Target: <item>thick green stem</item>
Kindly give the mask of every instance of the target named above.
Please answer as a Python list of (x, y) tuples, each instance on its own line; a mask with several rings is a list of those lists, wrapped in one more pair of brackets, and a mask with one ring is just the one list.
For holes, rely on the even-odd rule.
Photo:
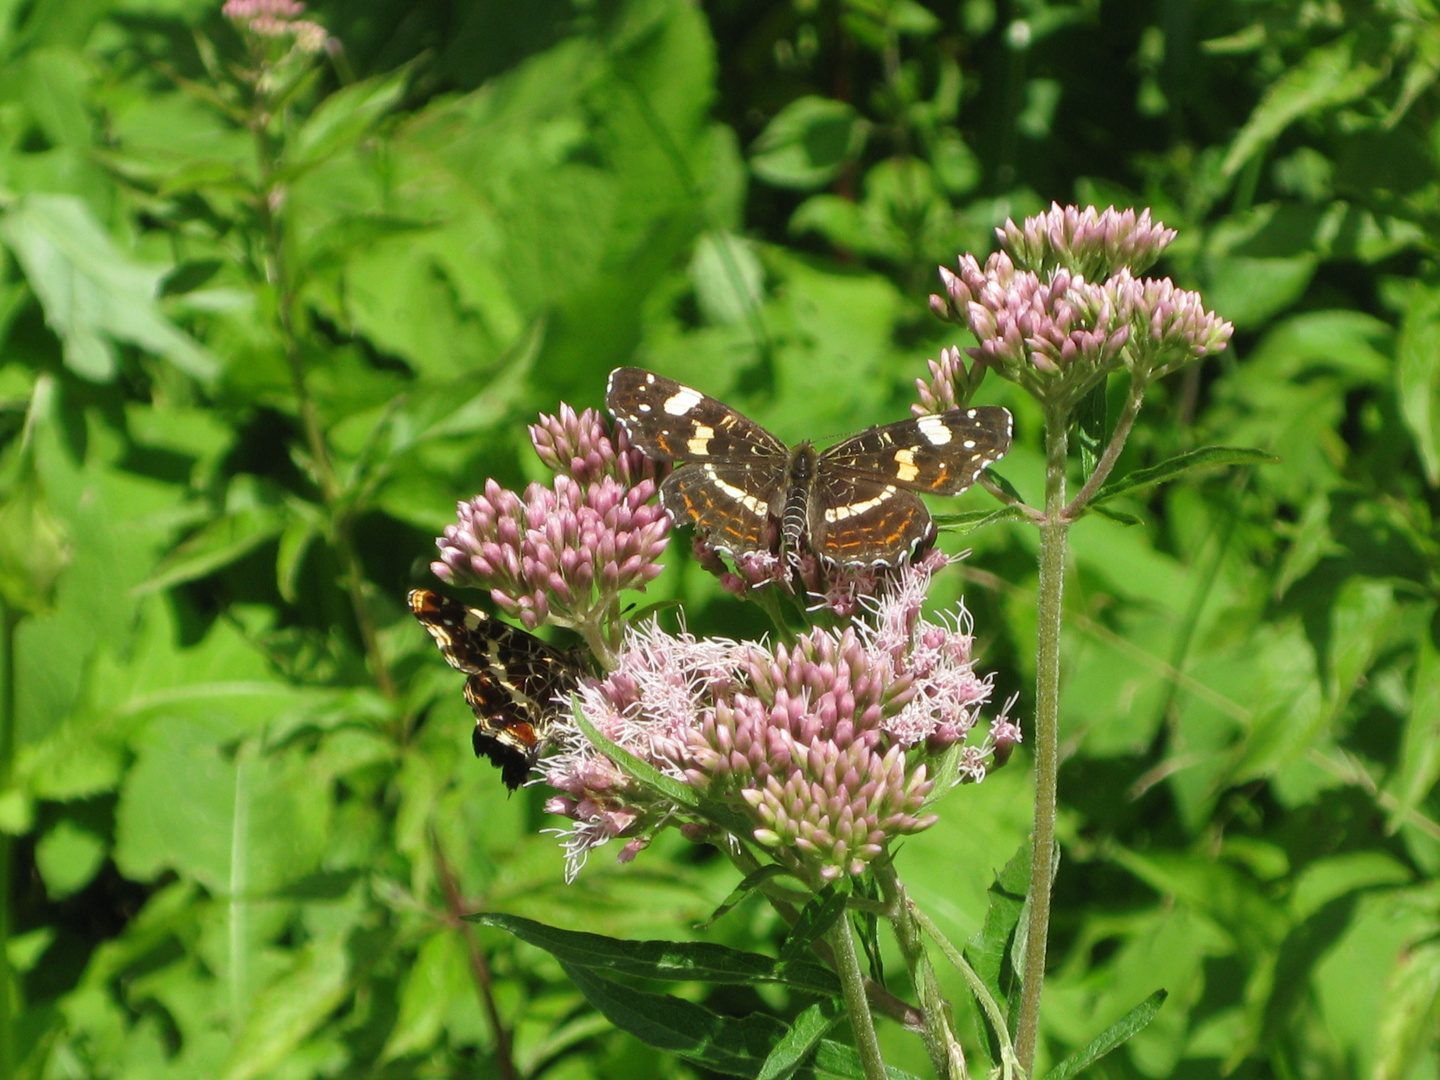
[(1023, 988), (1016, 1037), (1016, 1053), (1026, 1076), (1032, 1072), (1038, 1037), (1039, 1012), (1045, 972), (1050, 903), (1055, 864), (1055, 821), (1057, 797), (1060, 654), (1064, 573), (1068, 524), (1064, 518), (1067, 418), (1062, 409), (1050, 407), (1046, 416), (1046, 519), (1041, 529), (1037, 616), (1038, 620), (1035, 737), (1035, 804), (1028, 928), (1024, 961)]
[[(8, 946), (12, 930), (12, 836), (0, 830), (0, 1077), (15, 1076), (14, 1045), (15, 1003), (10, 999), (15, 976), (9, 961)], [(20, 615), (0, 599), (0, 793), (8, 789), (12, 772), (16, 710), (15, 667), (15, 637)]]
[(866, 1080), (886, 1080), (886, 1071), (866, 993), (865, 980), (848, 917), (840, 917), (827, 937), (833, 949), (836, 968), (841, 981), (843, 998)]

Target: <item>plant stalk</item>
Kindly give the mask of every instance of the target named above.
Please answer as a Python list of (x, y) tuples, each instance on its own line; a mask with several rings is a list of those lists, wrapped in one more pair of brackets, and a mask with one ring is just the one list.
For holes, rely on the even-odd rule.
[(432, 832), (431, 840), (436, 861), (437, 873), (445, 898), (448, 924), (461, 936), (479, 1001), (491, 1025), (495, 1043), (495, 1064), (499, 1080), (516, 1080), (518, 1074), (514, 1062), (511, 1030), (504, 1024), (494, 995), (493, 982), (486, 955), (475, 938), (473, 925), (464, 919), (465, 911), (457, 880), (446, 858), (438, 836)]
[(886, 1080), (886, 1071), (866, 993), (865, 980), (848, 917), (841, 916), (827, 937), (833, 949), (837, 972), (841, 981), (843, 998), (866, 1080)]
[(1132, 386), (1124, 407), (1117, 419), (1110, 439), (1093, 471), (1084, 484), (1064, 510), (1064, 515), (1067, 523), (1076, 520), (1080, 512), (1099, 491), (1110, 474), (1126, 442), (1143, 403), (1146, 387), (1146, 383), (1135, 381)]
[(1068, 525), (1065, 515), (1065, 496), (1068, 418), (1063, 409), (1050, 405), (1046, 411), (1046, 518), (1041, 530), (1037, 612), (1038, 616), (1035, 739), (1035, 806), (1028, 927), (1024, 963), (1022, 995), (1015, 1042), (1018, 1060), (1027, 1077), (1032, 1072), (1038, 1037), (1039, 1012), (1045, 972), (1051, 893), (1055, 867), (1055, 823), (1058, 783), (1058, 736), (1060, 657), (1064, 574)]

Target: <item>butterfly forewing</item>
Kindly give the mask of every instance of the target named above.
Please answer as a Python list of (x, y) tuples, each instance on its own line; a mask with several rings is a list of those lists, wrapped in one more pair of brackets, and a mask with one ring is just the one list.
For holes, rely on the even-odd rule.
[(413, 614), (429, 632), (448, 664), (468, 675), (463, 693), (477, 720), (473, 740), (476, 756), (484, 755), (502, 771), (502, 780), (512, 791), (521, 785), (550, 740), (562, 706), (556, 701), (575, 688), (583, 672), (574, 658), (527, 632), (430, 590), (416, 589), (408, 595)]
[(845, 472), (886, 481), (907, 489), (950, 495), (960, 494), (974, 484), (982, 472), (1009, 452), (1013, 420), (1008, 410), (998, 406), (981, 406), (922, 416), (872, 428), (833, 446), (821, 453), (820, 468), (823, 473)]
[(625, 427), (631, 441), (649, 456), (676, 461), (727, 461), (777, 459), (782, 463), (788, 452), (784, 444), (763, 427), (716, 399), (675, 381), (639, 368), (623, 367), (612, 370), (607, 391), (607, 407)]

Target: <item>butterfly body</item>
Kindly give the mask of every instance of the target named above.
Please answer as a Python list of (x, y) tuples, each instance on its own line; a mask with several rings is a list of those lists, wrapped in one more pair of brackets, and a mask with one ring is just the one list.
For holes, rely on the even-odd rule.
[(892, 565), (933, 541), (934, 529), (928, 510), (915, 493), (959, 494), (1010, 448), (1011, 416), (1003, 407), (980, 406), (914, 418), (871, 428), (819, 452), (807, 441), (790, 448), (753, 420), (704, 393), (641, 368), (621, 367), (611, 372), (606, 404), (637, 446), (652, 457), (677, 463), (661, 487), (662, 503), (677, 521), (691, 520), (713, 547), (732, 555), (762, 552), (793, 555), (807, 550), (832, 563), (847, 565)]

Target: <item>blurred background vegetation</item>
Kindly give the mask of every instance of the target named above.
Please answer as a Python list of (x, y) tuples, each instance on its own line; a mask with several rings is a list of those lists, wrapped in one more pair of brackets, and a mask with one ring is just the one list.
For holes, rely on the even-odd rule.
[[(1057, 1060), (1162, 985), (1172, 995), (1153, 1025), (1095, 1071), (1108, 1077), (1436, 1077), (1440, 1018), (1440, 678), (1436, 618), (1440, 443), (1440, 97), (1440, 18), (1431, 3), (902, 0), (349, 0), (307, 10), (331, 37), (319, 54), (270, 45), (265, 66), (217, 5), (199, 0), (39, 0), (0, 4), (0, 820), (10, 1015), (0, 1014), (0, 1075), (39, 1077), (684, 1077), (696, 1071), (609, 1029), (545, 954), (457, 917), (480, 908), (640, 938), (694, 935), (765, 950), (782, 929), (754, 900), (702, 932), (693, 928), (735, 884), (730, 865), (682, 842), (658, 845), (622, 868), (603, 850), (569, 887), (536, 789), (511, 797), (474, 757), (459, 683), (403, 606), (455, 504), (493, 475), (513, 487), (541, 475), (523, 429), (538, 409), (599, 405), (610, 367), (637, 363), (705, 388), (794, 441), (904, 417), (926, 360), (962, 338), (927, 312), (937, 264), (992, 249), (992, 226), (1059, 202), (1146, 207), (1181, 235), (1160, 266), (1238, 327), (1231, 350), (1152, 391), (1120, 472), (1208, 443), (1265, 448), (1280, 464), (1200, 474), (1073, 530), (1062, 737), (1062, 854), (1040, 1059)], [(959, 941), (978, 931), (988, 883), (1027, 834), (1030, 800), (1025, 750), (1005, 770), (941, 803), (942, 824), (902, 847), (898, 869), (922, 905)], [(965, 597), (997, 695), (1029, 727), (1036, 539), (1011, 523), (941, 543), (975, 553), (936, 587), (937, 604)], [(693, 630), (741, 635), (765, 629), (678, 551), (646, 599), (683, 598)], [(1014, 409), (1019, 440), (1000, 471), (1033, 502), (1041, 488), (1035, 408), (993, 379), (978, 398)], [(798, 1008), (769, 987), (708, 993), (713, 1009)], [(891, 1028), (887, 1060), (923, 1075), (919, 1041)]]

